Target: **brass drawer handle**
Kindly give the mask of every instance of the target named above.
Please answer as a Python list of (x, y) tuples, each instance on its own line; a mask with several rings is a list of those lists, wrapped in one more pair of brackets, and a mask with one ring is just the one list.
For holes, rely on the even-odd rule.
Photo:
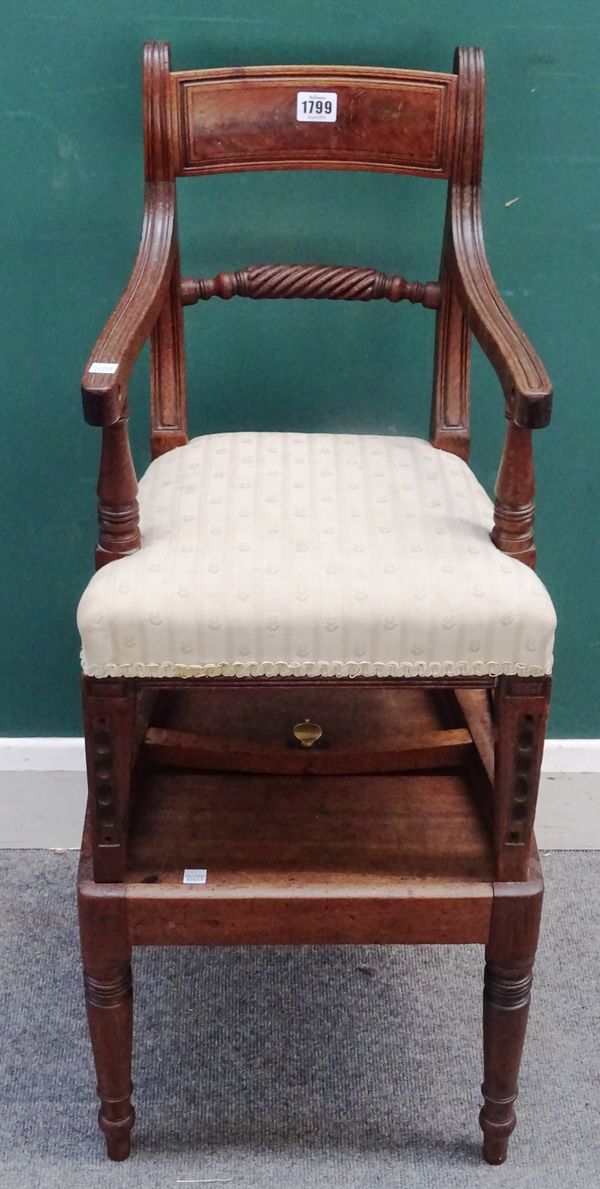
[(303, 748), (310, 748), (323, 736), (323, 730), (321, 726), (311, 721), (307, 717), (304, 721), (293, 726), (292, 730), (295, 737), (300, 743)]

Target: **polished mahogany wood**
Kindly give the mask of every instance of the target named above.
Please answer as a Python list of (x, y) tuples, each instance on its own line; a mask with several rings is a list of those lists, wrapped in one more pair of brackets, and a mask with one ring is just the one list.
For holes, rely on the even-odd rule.
[(496, 695), (496, 716), (494, 779), (495, 794), (494, 807), (494, 844), (498, 880), (522, 880), (528, 868), (550, 696), (550, 678), (533, 679), (501, 677)]
[[(547, 706), (546, 684), (514, 678), (497, 682), (493, 708), (477, 716), (476, 697), (489, 695), (467, 681), (461, 686), (455, 714), (436, 682), (353, 680), (344, 682), (213, 679), (204, 682), (162, 681), (85, 678), (90, 805), (80, 909), (95, 940), (94, 961), (88, 960), (93, 1002), (88, 1007), (101, 1096), (117, 1103), (118, 1116), (102, 1113), (109, 1154), (120, 1159), (128, 1147), (123, 1135), (134, 1119), (129, 1108), (130, 1058), (128, 1043), (115, 1050), (129, 1028), (126, 963), (103, 965), (104, 942), (101, 909), (123, 899), (128, 923), (119, 934), (123, 944), (490, 942), (494, 894), (514, 894), (527, 879), (534, 850), (531, 827), (545, 722), (536, 709)], [(501, 954), (486, 981), (484, 1130), (486, 1159), (500, 1159), (514, 1119), (498, 1087), (517, 1075), (526, 1009), (512, 1015), (505, 981), (525, 978)], [(463, 766), (419, 772), (416, 754), (405, 753), (398, 766), (413, 763), (412, 771), (386, 775), (287, 775), (285, 758), (305, 755), (291, 749), (291, 727), (303, 715), (324, 722), (329, 747), (314, 756), (347, 757), (349, 740), (367, 768), (395, 730), (400, 755), (415, 734), (425, 747), (433, 736), (439, 762), (443, 737), (462, 750)], [(498, 806), (490, 832), (487, 823), (488, 788), (467, 756), (469, 746), (488, 759), (495, 742)], [(202, 890), (182, 884), (184, 867), (207, 867), (211, 879)], [(217, 771), (240, 759), (266, 759), (264, 774)], [(114, 833), (101, 834), (107, 783), (121, 800), (109, 808)], [(524, 746), (528, 753), (526, 818), (521, 815)], [(173, 755), (153, 755), (152, 741), (159, 738), (174, 746)], [(229, 755), (216, 729), (229, 723)], [(477, 747), (470, 731), (459, 725), (475, 718)], [(515, 944), (520, 938), (517, 914), (509, 935)], [(515, 806), (520, 839), (512, 837)], [(166, 771), (161, 758), (184, 768)], [(189, 759), (203, 771), (185, 771)], [(109, 1003), (117, 1015), (102, 1015)], [(206, 731), (204, 751), (198, 727)]]
[[(362, 679), (285, 678), (143, 679), (82, 679), (89, 801), (78, 886), (86, 1001), (108, 1154), (115, 1161), (128, 1156), (134, 1115), (131, 1103), (131, 946), (141, 944), (485, 943), (483, 1130), (485, 1159), (500, 1164), (511, 1132), (543, 892), (532, 831), (550, 690), (549, 678), (475, 677), (464, 678)], [(137, 483), (128, 441), (128, 382), (143, 343), (151, 341), (151, 444), (153, 457), (187, 442), (183, 306), (215, 297), (407, 301), (437, 310), (430, 441), (466, 459), (470, 448), (470, 353), (474, 335), (499, 377), (508, 427), (497, 482), (492, 540), (507, 554), (533, 567), (534, 478), (531, 430), (549, 423), (552, 392), (544, 367), (497, 291), (486, 256), (481, 211), (485, 68), (480, 50), (460, 49), (450, 74), (361, 67), (293, 66), (171, 72), (168, 45), (152, 41), (144, 50), (145, 193), (141, 243), (129, 283), (89, 357), (81, 382), (86, 420), (102, 428), (97, 566), (127, 556), (140, 547)], [(438, 281), (418, 282), (366, 268), (313, 264), (258, 264), (209, 278), (181, 278), (176, 211), (176, 177), (258, 169), (358, 169), (420, 175), (447, 181), (448, 193)], [(301, 91), (324, 91), (336, 98), (337, 119), (315, 123), (297, 118)], [(308, 719), (321, 733), (311, 749), (302, 749), (293, 728)], [(183, 885), (184, 867), (208, 868), (207, 885)]]
[(169, 49), (164, 43), (152, 42), (145, 45), (143, 77), (144, 97), (145, 187), (142, 233), (138, 254), (127, 288), (96, 343), (87, 362), (82, 380), (82, 392), (85, 417), (93, 425), (111, 425), (119, 419), (126, 399), (129, 376), (141, 349), (156, 323), (166, 300), (177, 258), (176, 227), (176, 199), (169, 122), (168, 86), (169, 80)]
[(184, 278), (181, 283), (181, 295), (184, 306), (215, 297), (227, 300), (235, 296), (247, 297), (255, 300), (276, 298), (295, 299), (323, 299), (367, 302), (384, 299), (396, 303), (404, 300), (430, 308), (438, 308), (440, 301), (440, 286), (435, 282), (411, 282), (400, 276), (391, 276), (374, 269), (309, 265), (264, 265), (247, 267), (232, 273), (221, 273), (212, 278)]
[(458, 298), (456, 283), (448, 263), (449, 233), (447, 220), (444, 238), (440, 276), (440, 288), (441, 298), (436, 319), (436, 330), (434, 368), (434, 383), (430, 422), (430, 437), (432, 444), (438, 448), (447, 450), (468, 461), (470, 452), (470, 398), (471, 334), (466, 313)]
[[(88, 892), (101, 886), (93, 881), (89, 856), (90, 814), (94, 812), (93, 799), (91, 795), (88, 804), (88, 815), (82, 846), (78, 886), (79, 922), (86, 1009), (97, 1076), (97, 1090), (100, 1101), (98, 1124), (105, 1136), (108, 1156), (115, 1161), (125, 1160), (130, 1154), (130, 1136), (135, 1120), (135, 1112), (131, 1103), (132, 1086), (131, 1075), (133, 1028), (133, 1002), (131, 968), (131, 946), (128, 936), (126, 905), (122, 897), (106, 895), (90, 896)], [(80, 877), (86, 868), (88, 873), (87, 886)]]
[(97, 880), (112, 881), (122, 879), (125, 871), (128, 818), (133, 792), (132, 774), (136, 758), (137, 690), (134, 684), (123, 679), (91, 682), (84, 678), (84, 728), (90, 812), (94, 839), (94, 873)]
[(126, 1159), (130, 1153), (130, 1134), (135, 1121), (135, 1113), (131, 1103), (132, 1084), (130, 1075), (131, 1053), (133, 1030), (133, 1007), (131, 966), (128, 959), (117, 964), (89, 963), (84, 972), (85, 1001), (89, 1028), (95, 1059), (98, 1081), (98, 1092), (101, 1102), (98, 1119), (100, 1127), (106, 1137), (107, 1151), (110, 1158), (117, 1161)]
[(535, 481), (531, 434), (530, 430), (519, 427), (509, 419), (504, 448), (497, 480), (492, 539), (498, 548), (535, 569), (536, 553), (533, 534)]
[(485, 249), (481, 208), (481, 186), (485, 93), (485, 76), (482, 52), (476, 48), (457, 49), (455, 63), (458, 80), (457, 112), (458, 116), (457, 140), (459, 148), (455, 156), (448, 197), (448, 233), (446, 248), (449, 270), (471, 330), (497, 372), (503, 388), (509, 414), (516, 424), (524, 428), (534, 428), (547, 425), (550, 419), (552, 390), (548, 376), (538, 356), (510, 313), (494, 282)]
[[(331, 66), (276, 66), (179, 72), (172, 75), (172, 117), (177, 127), (175, 172), (182, 175), (260, 169), (348, 169), (389, 171), (448, 178), (453, 159), (456, 79), (452, 74), (414, 72), (383, 68)], [(334, 122), (304, 122), (297, 119), (298, 92), (322, 92), (337, 96), (337, 117)]]
[(290, 751), (290, 741), (284, 741), (279, 748), (270, 742), (266, 745), (249, 740), (241, 750), (232, 745), (231, 734), (206, 737), (189, 732), (149, 727), (145, 737), (145, 747), (156, 763), (204, 770), (264, 773), (283, 773), (291, 775), (327, 774), (332, 775), (371, 774), (378, 772), (397, 772), (452, 767), (465, 763), (473, 744), (468, 730), (461, 729), (423, 733), (413, 737), (398, 738), (393, 745), (380, 737), (376, 751), (366, 751), (362, 742), (350, 748), (324, 747), (322, 739), (311, 751), (300, 747)]
[(139, 524), (139, 510), (137, 498), (137, 481), (130, 449), (127, 426), (128, 420), (128, 411), (126, 405), (116, 423), (103, 427), (99, 480), (97, 488), (98, 504), (99, 538), (95, 555), (96, 569), (107, 563), (137, 551), (141, 543)]
[[(114, 1097), (119, 1136), (107, 1130), (109, 1156), (119, 1159), (129, 1150), (125, 1134), (134, 1122), (130, 1106), (131, 1060), (128, 954), (131, 945), (309, 943), (336, 944), (437, 942), (486, 944), (487, 973), (484, 1006), (484, 1104), (480, 1119), (485, 1136), (484, 1155), (492, 1164), (503, 1160), (512, 1128), (531, 970), (536, 947), (542, 894), (541, 876), (535, 850), (524, 882), (494, 882), (492, 850), (463, 777), (412, 777), (385, 778), (374, 796), (362, 781), (310, 779), (301, 797), (292, 789), (276, 797), (258, 776), (251, 798), (233, 776), (213, 776), (198, 789), (197, 778), (156, 774), (149, 781), (132, 819), (128, 865), (124, 883), (101, 885), (93, 879), (90, 857), (90, 826), (86, 826), (79, 875), (79, 900), (84, 968), (95, 1011), (94, 1048), (104, 1119)], [(183, 885), (183, 870), (187, 866), (207, 868), (206, 885)], [(444, 816), (444, 834), (439, 833), (438, 797)], [(257, 827), (248, 831), (249, 805)]]
[(518, 1078), (530, 1003), (533, 967), (538, 942), (543, 894), (543, 881), (538, 857), (534, 852), (526, 871), (526, 878), (521, 882), (495, 882), (490, 933), (486, 948), (483, 1012), (484, 1054), (484, 1078), (482, 1089), (484, 1104), (480, 1113), (480, 1125), (484, 1134), (483, 1156), (489, 1164), (501, 1164), (506, 1160), (509, 1138), (516, 1124), (515, 1102), (518, 1094)]
[(167, 296), (151, 335), (151, 452), (153, 458), (188, 441), (185, 376), (185, 362), (183, 332), (183, 315), (181, 299), (181, 282), (179, 268), (179, 254), (177, 250)]
[(493, 709), (493, 695), (491, 689), (470, 689), (460, 686), (455, 686), (453, 692), (454, 698), (463, 716), (484, 767), (491, 781), (494, 779), (494, 732)]
[[(105, 898), (123, 900), (128, 916), (128, 938), (131, 944), (179, 944), (214, 943), (220, 932), (223, 944), (287, 941), (296, 944), (418, 941), (488, 942), (493, 894), (494, 862), (489, 838), (474, 803), (466, 772), (425, 773), (370, 777), (246, 777), (243, 782), (231, 773), (166, 772), (156, 769), (147, 773), (131, 814), (126, 868), (123, 882), (101, 885), (92, 879), (89, 839), (86, 843), (86, 895), (97, 905)], [(185, 868), (205, 868), (208, 874), (205, 885), (183, 884)], [(158, 902), (165, 904), (162, 920)]]

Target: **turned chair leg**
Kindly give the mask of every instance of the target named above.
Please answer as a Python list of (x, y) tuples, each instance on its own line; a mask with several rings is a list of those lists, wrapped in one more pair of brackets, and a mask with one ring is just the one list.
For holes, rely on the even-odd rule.
[(101, 1103), (98, 1117), (99, 1125), (106, 1138), (107, 1152), (110, 1159), (117, 1161), (125, 1160), (130, 1154), (130, 1138), (135, 1119), (135, 1113), (131, 1103), (132, 1084), (131, 1073), (133, 1012), (131, 966), (129, 958), (104, 965), (84, 963), (85, 1001), (98, 1085), (98, 1094)]
[(516, 1125), (515, 1103), (518, 1091), (518, 1079), (529, 1011), (533, 967), (538, 941), (543, 895), (543, 879), (537, 855), (530, 860), (527, 880), (521, 883), (495, 883), (490, 935), (486, 951), (483, 1009), (484, 1078), (482, 1088), (484, 1101), (479, 1120), (484, 1135), (483, 1158), (490, 1164), (502, 1164), (507, 1156), (509, 1138)]
[(509, 1138), (516, 1125), (515, 1103), (518, 1091), (518, 1077), (527, 1023), (532, 979), (532, 966), (517, 968), (502, 967), (488, 960), (485, 970), (483, 1018), (484, 1040), (484, 1078), (482, 1089), (484, 1104), (480, 1113), (480, 1125), (484, 1133), (483, 1154), (485, 1161), (494, 1165), (503, 1163), (507, 1156)]

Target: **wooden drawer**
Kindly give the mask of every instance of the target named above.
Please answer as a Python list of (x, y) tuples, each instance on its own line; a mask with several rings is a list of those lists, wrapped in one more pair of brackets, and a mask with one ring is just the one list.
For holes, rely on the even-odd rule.
[(445, 692), (345, 684), (333, 680), (305, 684), (292, 679), (269, 686), (269, 681), (208, 682), (205, 688), (194, 687), (157, 699), (147, 734), (147, 751), (156, 762), (203, 769), (322, 774), (414, 770), (438, 765), (441, 748), (449, 766), (464, 761), (471, 742), (469, 734), (451, 712), (451, 701)]

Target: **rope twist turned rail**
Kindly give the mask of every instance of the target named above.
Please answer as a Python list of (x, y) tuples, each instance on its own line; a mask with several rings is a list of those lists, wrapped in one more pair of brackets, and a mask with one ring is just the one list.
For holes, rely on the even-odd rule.
[(409, 281), (400, 276), (391, 276), (374, 269), (347, 267), (290, 264), (250, 266), (235, 272), (222, 272), (212, 278), (183, 278), (181, 282), (182, 305), (190, 305), (216, 297), (227, 300), (235, 296), (247, 297), (255, 300), (277, 298), (326, 299), (352, 301), (367, 301), (385, 299), (395, 303), (404, 300), (433, 309), (440, 307), (440, 285), (436, 282)]

